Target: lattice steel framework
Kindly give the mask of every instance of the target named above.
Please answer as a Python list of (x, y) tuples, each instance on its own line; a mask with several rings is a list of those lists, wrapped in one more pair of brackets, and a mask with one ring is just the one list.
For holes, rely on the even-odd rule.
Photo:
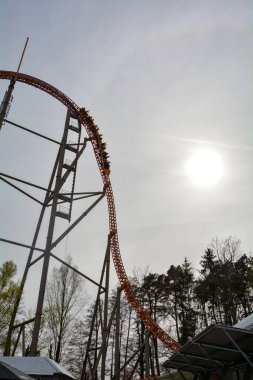
[(94, 153), (100, 172), (104, 186), (104, 189), (107, 200), (109, 217), (109, 240), (112, 257), (116, 271), (121, 287), (124, 291), (128, 301), (134, 309), (139, 317), (144, 323), (148, 330), (162, 342), (169, 350), (175, 352), (181, 347), (175, 340), (156, 323), (144, 308), (139, 300), (136, 296), (125, 271), (120, 251), (117, 227), (116, 211), (115, 206), (113, 192), (108, 169), (103, 158), (103, 151), (101, 151), (101, 143), (98, 138), (96, 130), (96, 126), (92, 117), (87, 113), (85, 109), (79, 107), (67, 96), (62, 92), (48, 83), (36, 78), (25, 74), (9, 71), (0, 71), (0, 79), (4, 79), (16, 82), (16, 81), (21, 82), (39, 89), (55, 98), (67, 107), (70, 111), (72, 113), (77, 116), (80, 121), (82, 126), (85, 128), (92, 145)]

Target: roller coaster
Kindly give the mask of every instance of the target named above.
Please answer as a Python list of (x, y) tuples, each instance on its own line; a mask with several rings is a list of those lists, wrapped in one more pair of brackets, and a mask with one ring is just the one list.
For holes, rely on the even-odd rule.
[[(177, 351), (180, 347), (179, 343), (172, 338), (167, 332), (156, 323), (145, 309), (137, 297), (125, 271), (120, 251), (115, 204), (112, 186), (110, 179), (110, 163), (108, 158), (108, 154), (106, 150), (106, 144), (103, 140), (103, 137), (93, 119), (85, 108), (79, 107), (67, 96), (62, 92), (48, 83), (42, 80), (26, 74), (12, 71), (1, 71), (0, 73), (0, 79), (10, 81), (10, 86), (8, 86), (13, 88), (16, 82), (20, 82), (38, 89), (47, 94), (53, 97), (64, 105), (67, 109), (69, 113), (69, 118), (73, 118), (77, 119), (79, 124), (85, 129), (88, 136), (87, 141), (91, 142), (98, 167), (102, 178), (104, 189), (104, 194), (107, 199), (109, 222), (109, 241), (111, 254), (120, 285), (125, 294), (128, 301), (151, 334), (152, 334), (162, 342), (162, 344), (172, 352)], [(6, 108), (10, 100), (10, 96), (4, 99)], [(0, 110), (3, 119), (5, 116), (3, 110)], [(36, 338), (35, 343), (36, 346)]]

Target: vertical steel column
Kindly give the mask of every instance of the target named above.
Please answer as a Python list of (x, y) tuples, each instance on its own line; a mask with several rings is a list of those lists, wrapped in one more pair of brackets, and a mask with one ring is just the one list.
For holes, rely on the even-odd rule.
[(146, 328), (145, 330), (145, 377), (148, 378), (149, 378), (150, 374), (149, 361), (150, 352), (149, 341), (149, 337), (150, 335), (148, 330)]
[(1, 105), (0, 112), (0, 130), (1, 130), (4, 120), (7, 115), (8, 111), (8, 107), (11, 101), (12, 95), (14, 88), (15, 83), (15, 79), (13, 78), (10, 82), (8, 89), (5, 94)]
[(105, 285), (104, 306), (104, 315), (102, 327), (102, 343), (103, 347), (101, 363), (101, 380), (105, 380), (106, 357), (107, 353), (107, 346), (106, 342), (108, 334), (108, 325), (107, 327), (108, 321), (108, 308), (109, 290), (109, 286), (110, 266), (110, 235), (108, 238), (108, 242), (106, 256), (106, 270)]
[[(92, 318), (91, 326), (90, 330), (87, 344), (86, 348), (86, 352), (83, 364), (82, 372), (81, 376), (81, 380), (86, 380), (87, 376), (86, 369), (88, 360), (90, 365), (89, 355), (90, 346), (91, 344), (92, 334), (96, 320), (96, 317), (99, 306), (100, 300), (101, 290), (99, 287), (98, 290)], [(107, 248), (106, 250), (103, 265), (101, 273), (99, 285), (102, 286), (104, 280), (104, 276), (106, 267), (107, 253)], [(95, 358), (94, 363), (97, 362)], [(91, 366), (90, 366), (90, 370), (92, 370)]]
[(55, 188), (52, 204), (50, 217), (47, 238), (43, 264), (39, 294), (37, 304), (36, 314), (31, 346), (30, 352), (29, 356), (36, 356), (39, 334), (40, 327), (44, 300), (45, 292), (48, 270), (50, 257), (50, 253), (53, 240), (53, 236), (57, 207), (58, 197), (61, 186), (61, 182), (63, 165), (64, 156), (67, 139), (68, 130), (71, 111), (68, 108), (65, 124), (61, 146), (60, 150), (58, 166), (57, 170)]
[[(94, 380), (96, 375), (99, 362), (102, 355), (102, 354), (107, 347), (108, 340), (107, 339), (103, 339), (102, 342), (99, 353), (98, 354), (96, 361), (93, 367), (93, 371), (91, 377), (92, 380)], [(115, 304), (112, 311), (107, 327), (107, 336), (108, 338), (109, 334), (113, 320), (115, 315), (116, 309), (116, 302)], [(105, 371), (104, 372), (105, 374)]]
[(121, 289), (119, 286), (117, 289), (117, 296), (116, 300), (117, 304), (116, 315), (116, 320), (115, 339), (115, 351), (114, 356), (115, 354), (114, 367), (114, 378), (117, 380), (121, 379), (120, 378), (120, 332), (120, 326), (121, 312), (120, 308), (121, 304), (120, 303)]
[(22, 53), (18, 66), (17, 71), (15, 77), (14, 77), (11, 79), (10, 84), (7, 91), (6, 92), (0, 108), (0, 131), (4, 121), (4, 118), (6, 118), (8, 111), (8, 107), (11, 101), (12, 95), (16, 81), (16, 76), (20, 69), (26, 49), (29, 39), (29, 37), (27, 37)]
[(25, 345), (26, 347), (25, 338), (25, 325), (23, 325), (22, 330), (22, 355), (24, 358), (25, 354)]
[(20, 327), (17, 338), (15, 342), (13, 350), (11, 356), (15, 356), (15, 354), (20, 338), (22, 331), (22, 326), (20, 326)]
[(30, 250), (26, 265), (20, 285), (18, 293), (15, 302), (8, 330), (5, 346), (4, 352), (4, 356), (8, 356), (10, 355), (12, 336), (13, 329), (17, 313), (23, 293), (24, 288), (30, 265), (33, 256), (34, 248), (36, 244), (40, 229), (43, 219), (46, 208), (47, 201), (50, 193), (57, 167), (59, 158), (60, 151), (59, 149), (57, 156), (51, 176), (49, 183), (48, 188), (40, 214), (39, 218), (31, 246), (32, 246), (31, 250)]

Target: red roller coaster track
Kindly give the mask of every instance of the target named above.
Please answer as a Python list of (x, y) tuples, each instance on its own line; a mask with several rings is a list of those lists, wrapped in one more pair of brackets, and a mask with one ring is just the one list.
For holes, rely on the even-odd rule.
[(121, 286), (124, 291), (129, 302), (150, 332), (155, 336), (172, 352), (177, 351), (180, 347), (179, 343), (177, 342), (171, 337), (155, 322), (144, 308), (136, 296), (125, 271), (120, 252), (117, 228), (116, 212), (112, 187), (109, 176), (110, 175), (105, 173), (101, 156), (101, 151), (94, 134), (95, 126), (92, 118), (85, 110), (78, 107), (70, 98), (53, 86), (39, 79), (25, 74), (8, 71), (0, 71), (0, 79), (12, 80), (21, 82), (30, 85), (47, 93), (55, 98), (79, 116), (82, 124), (85, 128), (90, 139), (93, 147), (96, 159), (105, 188), (108, 206), (109, 217), (110, 239), (112, 256), (117, 275), (120, 282)]

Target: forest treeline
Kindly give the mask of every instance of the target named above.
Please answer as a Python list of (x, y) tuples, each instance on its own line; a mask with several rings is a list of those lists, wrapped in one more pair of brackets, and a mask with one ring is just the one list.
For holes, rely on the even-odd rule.
[[(194, 268), (189, 259), (185, 258), (182, 264), (169, 266), (165, 273), (151, 273), (147, 269), (135, 272), (130, 280), (139, 298), (153, 318), (159, 324), (182, 345), (210, 324), (218, 324), (233, 325), (253, 312), (253, 260), (252, 256), (241, 251), (240, 240), (230, 237), (225, 240), (214, 238), (201, 257), (199, 264)], [(63, 364), (79, 378), (82, 370), (95, 302), (88, 303), (85, 286), (81, 277), (66, 266), (54, 268), (48, 283), (46, 295), (42, 329), (40, 334), (39, 347), (39, 355), (46, 355)], [(120, 341), (120, 359), (122, 365), (145, 340), (145, 329), (143, 324), (129, 305), (122, 291), (121, 298)], [(15, 264), (7, 261), (0, 269), (0, 346), (4, 347), (5, 337), (14, 297), (19, 285), (13, 281), (15, 273)], [(150, 363), (152, 373), (160, 375), (161, 371), (161, 364), (168, 356), (168, 352), (154, 337), (150, 337)], [(114, 364), (115, 320), (112, 325), (108, 345), (108, 353), (107, 368), (108, 374), (112, 373)], [(102, 343), (98, 331), (102, 328), (98, 319), (91, 342), (91, 360), (97, 353), (96, 348)], [(145, 352), (142, 352), (137, 369), (138, 377), (144, 377)], [(26, 346), (28, 355), (31, 336), (32, 326), (26, 330)], [(134, 363), (130, 363), (124, 371), (124, 379), (130, 378)], [(20, 310), (19, 320), (29, 319), (33, 316), (24, 310)], [(113, 307), (116, 295), (116, 288), (111, 293), (109, 304), (109, 312)]]

